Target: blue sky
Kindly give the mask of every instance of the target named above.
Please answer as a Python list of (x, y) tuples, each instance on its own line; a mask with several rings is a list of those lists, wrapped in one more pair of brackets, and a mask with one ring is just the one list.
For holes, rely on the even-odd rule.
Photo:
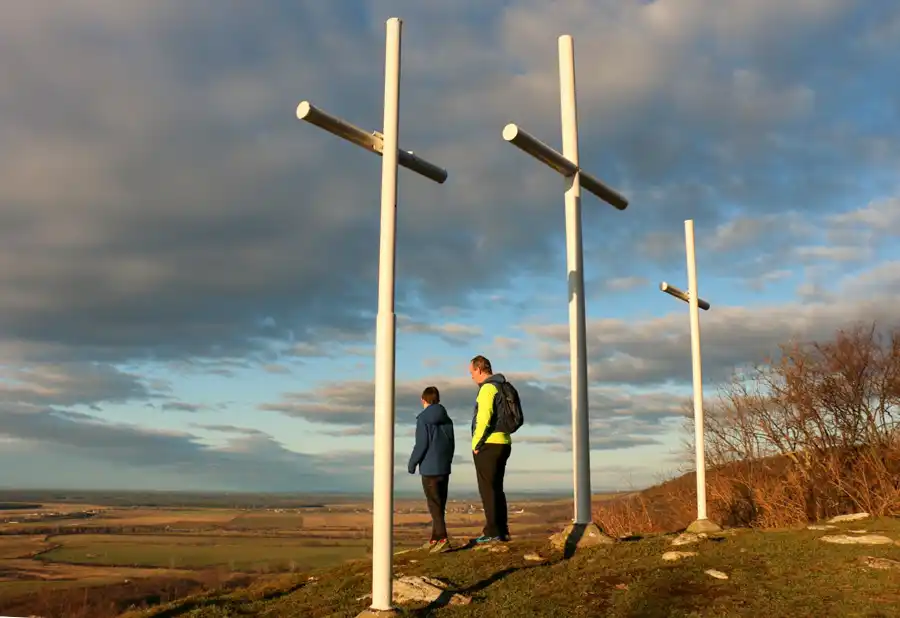
[(405, 472), (420, 390), (431, 383), (440, 387), (462, 444), (453, 484), (469, 491), (476, 481), (465, 446), (474, 391), (465, 368), (472, 355), (484, 354), (521, 389), (528, 421), (517, 437), (507, 485), (514, 490), (567, 491), (571, 484), (567, 306), (562, 178), (502, 141), (501, 128), (512, 121), (554, 147), (560, 147), (557, 36), (570, 33), (575, 38), (582, 165), (630, 197), (630, 209), (619, 213), (586, 194), (583, 211), (590, 367), (594, 489), (641, 487), (684, 469), (684, 407), (691, 390), (687, 307), (657, 290), (661, 280), (686, 288), (683, 221), (694, 218), (701, 293), (714, 307), (702, 316), (705, 390), (710, 398), (735, 368), (761, 360), (790, 338), (820, 338), (861, 320), (893, 325), (900, 292), (900, 142), (900, 87), (892, 69), (900, 58), (900, 8), (892, 3), (843, 0), (599, 1), (414, 2), (405, 0), (253, 3), (220, 0), (23, 2), (5, 12), (0, 34), (4, 72), (0, 103), (0, 441), (7, 486), (276, 491), (367, 491), (371, 487), (374, 313), (376, 309), (380, 160), (294, 118), (302, 99), (370, 130), (380, 124), (385, 19), (404, 18), (401, 145), (448, 169), (450, 178), (440, 186), (401, 169), (398, 220), (397, 488), (415, 491), (417, 481)]

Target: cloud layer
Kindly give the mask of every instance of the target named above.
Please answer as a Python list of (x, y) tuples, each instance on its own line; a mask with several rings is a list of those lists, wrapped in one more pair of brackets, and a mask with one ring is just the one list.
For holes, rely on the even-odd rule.
[[(79, 0), (60, 6), (23, 1), (5, 10), (0, 29), (5, 84), (0, 99), (0, 428), (11, 441), (90, 468), (105, 463), (176, 479), (190, 468), (195, 483), (277, 488), (307, 487), (334, 473), (332, 485), (366, 487), (370, 479), (341, 475), (348, 461), (366, 461), (373, 400), (369, 372), (377, 284), (379, 159), (295, 119), (295, 105), (304, 98), (368, 130), (380, 125), (384, 19), (404, 17), (401, 145), (450, 170), (442, 187), (402, 170), (398, 208), (397, 292), (401, 354), (397, 418), (411, 419), (424, 384), (439, 384), (461, 427), (466, 425), (473, 387), (457, 371), (472, 353), (489, 348), (523, 389), (534, 432), (522, 434), (523, 446), (541, 454), (567, 448), (568, 400), (561, 178), (503, 143), (499, 131), (512, 120), (551, 145), (560, 143), (556, 35), (570, 32), (576, 40), (581, 157), (584, 166), (629, 196), (632, 206), (622, 214), (584, 197), (585, 261), (588, 281), (594, 446), (599, 452), (669, 444), (690, 371), (686, 311), (655, 292), (656, 279), (683, 272), (683, 219), (695, 218), (702, 282), (714, 309), (703, 317), (705, 376), (711, 386), (738, 365), (759, 360), (790, 336), (819, 337), (856, 318), (891, 323), (900, 277), (892, 242), (898, 234), (900, 82), (893, 78), (900, 47), (898, 7), (859, 0), (598, 1), (429, 4), (407, 0), (248, 3), (213, 0)], [(344, 450), (336, 461), (319, 439)]]

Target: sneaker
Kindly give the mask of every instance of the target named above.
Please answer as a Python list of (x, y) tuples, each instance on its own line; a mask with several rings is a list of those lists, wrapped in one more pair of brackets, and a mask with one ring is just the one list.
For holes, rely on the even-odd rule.
[(502, 541), (502, 538), (498, 536), (490, 536), (484, 535), (479, 537), (474, 540), (475, 543), (480, 545), (490, 543)]
[(427, 542), (420, 547), (421, 550), (431, 551), (435, 546), (437, 542), (437, 541), (433, 540), (429, 540), (431, 541)]
[(440, 553), (449, 549), (450, 547), (448, 539), (444, 539), (436, 541), (432, 541), (430, 552), (433, 553)]

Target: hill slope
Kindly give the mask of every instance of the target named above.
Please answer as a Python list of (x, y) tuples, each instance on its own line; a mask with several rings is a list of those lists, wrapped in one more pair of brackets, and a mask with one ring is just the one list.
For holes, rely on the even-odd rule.
[[(734, 531), (689, 545), (672, 547), (673, 535), (655, 536), (582, 551), (567, 559), (559, 552), (551, 552), (546, 542), (512, 541), (503, 552), (463, 549), (439, 555), (416, 552), (396, 556), (397, 575), (422, 575), (446, 581), (452, 589), (473, 599), (470, 605), (406, 606), (409, 615), (458, 617), (495, 615), (522, 618), (530, 616), (606, 616), (618, 618), (696, 616), (777, 616), (900, 616), (900, 568), (888, 562), (866, 564), (867, 557), (900, 561), (900, 545), (839, 545), (822, 542), (819, 537), (861, 529), (900, 540), (900, 520), (887, 518), (839, 525), (835, 530)], [(131, 618), (219, 618), (245, 616), (353, 617), (366, 608), (370, 582), (369, 565), (356, 561), (340, 568), (264, 581), (245, 589), (190, 598), (143, 612), (125, 614)], [(662, 560), (662, 554), (671, 551), (697, 551), (698, 555), (671, 562)], [(717, 579), (705, 572), (712, 568), (729, 575), (727, 580)], [(537, 562), (524, 556), (538, 552), (543, 559)]]

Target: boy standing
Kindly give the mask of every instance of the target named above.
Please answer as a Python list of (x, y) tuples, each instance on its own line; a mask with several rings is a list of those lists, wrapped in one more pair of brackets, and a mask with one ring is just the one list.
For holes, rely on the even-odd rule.
[(429, 385), (423, 392), (420, 398), (424, 409), (417, 416), (415, 445), (409, 460), (408, 468), (409, 474), (415, 474), (417, 466), (422, 479), (422, 483), (432, 521), (432, 532), (429, 544), (430, 551), (439, 552), (449, 547), (445, 518), (445, 514), (452, 461), (455, 449), (455, 443), (453, 423), (441, 402), (438, 388)]

